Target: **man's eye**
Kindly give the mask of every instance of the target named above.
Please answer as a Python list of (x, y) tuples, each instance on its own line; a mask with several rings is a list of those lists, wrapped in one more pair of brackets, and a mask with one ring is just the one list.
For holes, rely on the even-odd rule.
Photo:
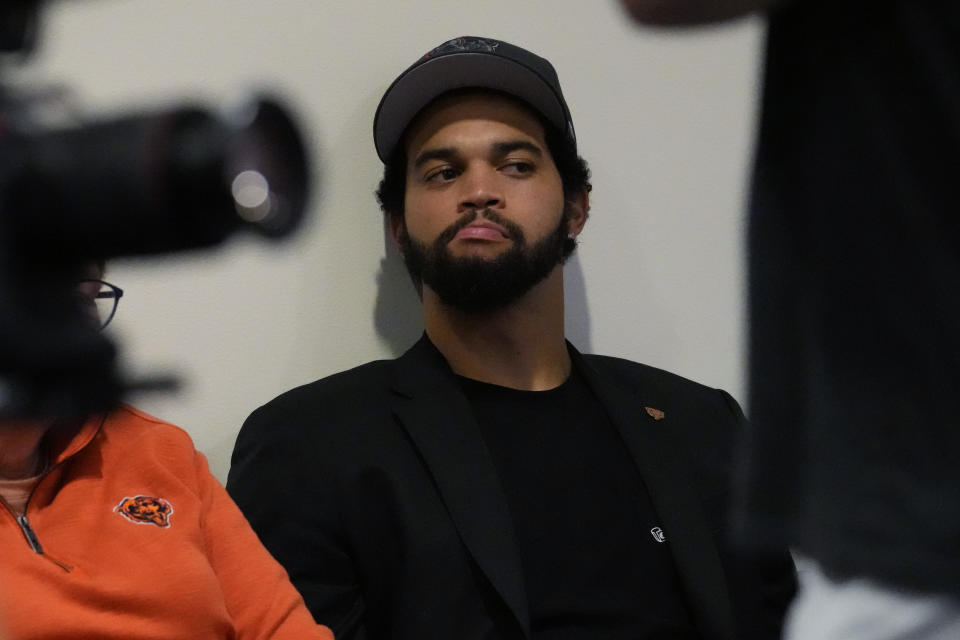
[(459, 174), (455, 169), (448, 167), (444, 167), (431, 172), (427, 175), (426, 180), (436, 182), (443, 182), (455, 179)]
[(524, 174), (528, 174), (533, 172), (535, 167), (532, 163), (521, 161), (515, 161), (504, 165), (503, 170), (508, 173), (523, 175)]

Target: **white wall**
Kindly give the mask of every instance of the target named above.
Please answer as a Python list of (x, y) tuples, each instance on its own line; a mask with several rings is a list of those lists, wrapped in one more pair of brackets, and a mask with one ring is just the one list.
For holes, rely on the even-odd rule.
[(577, 257), (568, 266), (568, 335), (581, 349), (640, 360), (728, 390), (742, 400), (742, 208), (754, 117), (760, 26), (757, 20), (685, 34), (642, 31), (628, 23), (612, 0), (487, 0), (483, 3), (442, 0), (161, 0), (74, 0), (49, 6), (41, 51), (21, 75), (32, 83), (69, 83), (83, 108), (93, 114), (191, 99), (219, 103), (254, 87), (277, 90), (301, 117), (315, 160), (313, 214), (299, 236), (279, 246), (242, 236), (213, 252), (113, 263), (108, 278), (126, 290), (113, 330), (124, 348), (124, 364), (132, 373), (179, 371), (187, 385), (178, 395), (133, 397), (136, 405), (188, 429), (220, 478), (225, 478), (235, 434), (251, 410), (284, 390), (365, 361), (398, 355), (420, 332), (417, 302), (397, 256), (387, 246), (373, 192), (382, 170), (370, 140), (374, 108), (390, 81), (424, 52), (447, 39), (464, 34), (488, 36), (522, 45), (550, 59), (558, 70), (584, 155), (594, 171), (593, 209)]

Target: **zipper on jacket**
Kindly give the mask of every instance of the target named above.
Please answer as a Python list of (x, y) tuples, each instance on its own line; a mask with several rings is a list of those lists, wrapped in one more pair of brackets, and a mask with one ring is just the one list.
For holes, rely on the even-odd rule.
[(0, 497), (0, 507), (9, 512), (11, 516), (17, 523), (30, 547), (36, 554), (58, 566), (67, 573), (74, 571), (72, 566), (47, 554), (40, 543), (38, 537), (29, 522), (28, 518), (24, 515), (14, 516), (12, 511), (6, 503)]
[(16, 517), (16, 520), (22, 531), (29, 545), (34, 552), (38, 554), (43, 554), (43, 549), (34, 531), (30, 525), (27, 516), (24, 514)]
[(30, 547), (34, 552), (52, 562), (68, 573), (74, 571), (72, 566), (48, 555), (44, 550), (26, 515), (30, 503), (40, 484), (49, 476), (52, 471), (85, 450), (95, 438), (99, 435), (108, 416), (108, 413), (104, 413), (99, 425), (90, 438), (77, 450), (64, 459), (54, 464), (44, 471), (28, 495), (23, 514), (17, 516), (4, 499), (0, 498), (0, 505), (7, 510), (17, 523)]

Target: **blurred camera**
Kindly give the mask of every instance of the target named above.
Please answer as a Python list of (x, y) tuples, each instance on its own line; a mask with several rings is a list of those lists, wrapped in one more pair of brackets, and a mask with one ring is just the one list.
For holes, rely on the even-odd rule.
[[(53, 125), (43, 123), (34, 100), (6, 86), (0, 77), (0, 417), (82, 414), (114, 405), (129, 385), (118, 378), (114, 345), (88, 326), (76, 303), (73, 287), (84, 264), (114, 257), (165, 253), (216, 245), (236, 230), (246, 228), (272, 239), (287, 236), (298, 227), (307, 205), (309, 174), (307, 151), (294, 121), (279, 100), (257, 95), (239, 108), (223, 113), (188, 104), (112, 118)], [(40, 1), (6, 0), (0, 4), (0, 57), (23, 57), (35, 45)]]

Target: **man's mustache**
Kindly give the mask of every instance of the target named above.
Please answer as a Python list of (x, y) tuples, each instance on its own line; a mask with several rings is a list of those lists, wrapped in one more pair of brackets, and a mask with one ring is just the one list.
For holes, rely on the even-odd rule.
[(525, 237), (521, 228), (513, 222), (505, 218), (489, 208), (476, 209), (471, 210), (452, 224), (439, 235), (435, 242), (436, 247), (444, 247), (451, 242), (460, 231), (480, 217), (501, 226), (506, 230), (508, 238), (514, 241), (518, 245), (525, 244)]

